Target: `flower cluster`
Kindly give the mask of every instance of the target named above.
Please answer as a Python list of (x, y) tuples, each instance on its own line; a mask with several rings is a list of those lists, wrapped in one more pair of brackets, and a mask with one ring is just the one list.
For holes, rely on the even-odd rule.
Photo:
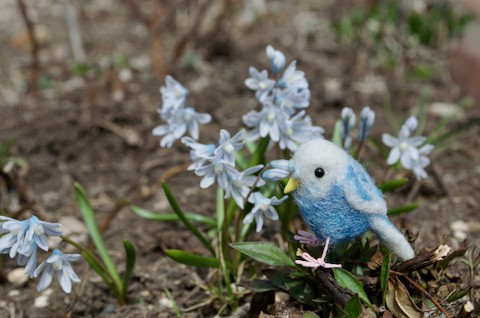
[(388, 134), (382, 134), (382, 142), (391, 149), (390, 153), (387, 159), (388, 165), (393, 165), (399, 161), (403, 167), (412, 171), (418, 180), (425, 179), (428, 175), (425, 169), (431, 162), (427, 156), (431, 153), (434, 148), (434, 146), (430, 144), (424, 144), (427, 138), (423, 136), (412, 136), (418, 125), (418, 121), (414, 116), (410, 116), (406, 121), (401, 128), (399, 133), (398, 138), (392, 136)]
[(159, 88), (162, 95), (162, 108), (157, 111), (166, 124), (155, 127), (152, 131), (153, 136), (163, 136), (160, 142), (161, 148), (170, 148), (174, 142), (183, 136), (187, 131), (194, 140), (198, 140), (199, 136), (199, 125), (209, 123), (212, 117), (208, 114), (196, 112), (193, 107), (188, 106), (188, 90), (172, 77), (169, 74), (166, 78), (166, 85)]
[[(255, 67), (250, 67), (249, 71), (250, 77), (245, 81), (245, 85), (250, 89), (255, 91), (255, 96), (262, 106), (260, 111), (252, 111), (243, 116), (243, 121), (246, 126), (252, 129), (248, 135), (248, 139), (252, 141), (269, 136), (271, 140), (278, 143), (280, 148), (295, 151), (300, 144), (314, 138), (319, 138), (323, 136), (324, 129), (313, 125), (310, 117), (306, 114), (305, 109), (310, 105), (310, 94), (309, 85), (303, 72), (296, 69), (296, 61), (294, 60), (288, 66), (278, 80), (269, 78), (267, 70), (258, 71)], [(267, 56), (269, 60), (273, 75), (278, 75), (285, 67), (285, 55), (269, 45), (266, 50)]]
[(17, 262), (19, 266), (25, 266), (25, 273), (31, 278), (36, 277), (43, 271), (42, 276), (36, 288), (40, 291), (46, 288), (50, 285), (54, 273), (58, 273), (58, 279), (61, 286), (66, 293), (70, 293), (71, 289), (71, 281), (78, 282), (80, 281), (68, 262), (78, 260), (81, 256), (77, 254), (71, 255), (64, 255), (60, 250), (56, 249), (53, 251), (53, 255), (48, 258), (37, 267), (37, 252), (38, 248), (48, 252), (49, 248), (46, 236), (57, 237), (64, 234), (58, 229), (62, 226), (57, 223), (51, 223), (39, 220), (35, 215), (28, 219), (20, 221), (4, 216), (0, 216), (0, 254), (7, 254), (11, 258), (17, 257)]
[(221, 189), (225, 192), (225, 198), (232, 198), (241, 209), (244, 209), (246, 201), (255, 204), (250, 213), (245, 217), (244, 222), (246, 225), (256, 220), (256, 228), (257, 232), (261, 230), (263, 226), (263, 215), (273, 220), (278, 220), (278, 215), (273, 207), (284, 201), (287, 197), (280, 199), (274, 197), (269, 199), (265, 197), (259, 192), (253, 192), (252, 188), (264, 186), (265, 181), (261, 178), (254, 175), (263, 168), (263, 165), (256, 165), (248, 168), (242, 171), (236, 170), (235, 156), (235, 152), (241, 150), (244, 144), (245, 130), (241, 130), (232, 137), (228, 131), (221, 129), (218, 145), (212, 144), (201, 144), (189, 137), (183, 137), (181, 141), (191, 149), (190, 155), (193, 163), (187, 168), (197, 175), (202, 177), (200, 184), (201, 188), (208, 188), (216, 182)]

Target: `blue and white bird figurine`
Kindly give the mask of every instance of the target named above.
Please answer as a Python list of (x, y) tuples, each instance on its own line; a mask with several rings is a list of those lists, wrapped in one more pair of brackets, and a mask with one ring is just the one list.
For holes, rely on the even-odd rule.
[[(389, 220), (387, 216), (387, 206), (383, 195), (361, 164), (340, 147), (331, 142), (324, 139), (314, 139), (300, 145), (289, 162), (289, 168), (291, 177), (284, 190), (285, 193), (292, 192), (299, 207), (300, 212), (306, 224), (316, 237), (327, 241), (321, 258), (316, 259), (306, 253), (301, 255), (304, 260), (296, 260), (297, 263), (309, 267), (340, 267), (340, 265), (326, 263), (325, 258), (329, 243), (334, 243), (349, 240), (358, 236), (370, 229), (375, 233), (381, 242), (385, 245), (402, 260), (414, 258), (414, 251), (403, 235)], [(297, 238), (304, 242), (316, 241), (303, 230)]]

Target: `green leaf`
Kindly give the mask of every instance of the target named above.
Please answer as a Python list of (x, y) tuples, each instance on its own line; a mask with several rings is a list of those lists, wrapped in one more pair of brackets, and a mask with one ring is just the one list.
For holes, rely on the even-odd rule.
[(136, 253), (135, 249), (133, 245), (130, 241), (126, 240), (125, 239), (123, 243), (126, 255), (126, 265), (125, 272), (123, 276), (123, 293), (125, 294), (129, 286), (132, 275), (136, 260)]
[(167, 198), (172, 208), (179, 218), (185, 225), (200, 241), (211, 253), (214, 257), (215, 252), (211, 244), (205, 237), (189, 220), (183, 211), (178, 204), (170, 189), (165, 181), (163, 180), (162, 185)]
[(382, 263), (380, 277), (380, 283), (382, 294), (382, 306), (385, 306), (386, 294), (387, 290), (387, 286), (390, 275), (391, 254), (392, 253), (388, 253), (384, 258)]
[(383, 183), (378, 185), (378, 188), (383, 192), (392, 192), (397, 189), (401, 187), (407, 183), (409, 181), (406, 179), (397, 179), (395, 180), (387, 181)]
[(269, 136), (265, 136), (267, 137), (262, 138), (258, 144), (253, 154), (249, 164), (250, 167), (260, 164), (264, 163), (265, 159), (264, 158), (265, 153), (270, 141), (270, 140)]
[(306, 311), (305, 313), (304, 311), (303, 318), (320, 318), (320, 316), (319, 316), (313, 312), (309, 311)]
[(81, 185), (77, 183), (74, 183), (75, 188), (76, 200), (79, 206), (85, 223), (89, 233), (96, 248), (108, 272), (109, 276), (113, 279), (114, 285), (118, 292), (122, 290), (122, 283), (120, 277), (110, 256), (109, 255), (101, 234), (98, 228), (95, 218), (94, 212), (92, 208), (85, 192)]
[(348, 289), (359, 295), (360, 299), (366, 303), (367, 305), (372, 306), (364, 290), (362, 285), (357, 278), (347, 271), (343, 269), (339, 268), (334, 268), (333, 271), (335, 279), (340, 286)]
[(256, 279), (254, 280), (249, 282), (248, 287), (251, 290), (257, 293), (261, 293), (269, 291), (273, 291), (278, 290), (277, 286), (271, 282), (267, 280), (262, 280)]
[(420, 206), (417, 204), (408, 204), (401, 207), (395, 208), (388, 210), (387, 215), (391, 216), (401, 214), (410, 212), (418, 208)]
[(363, 310), (362, 307), (359, 296), (358, 294), (355, 294), (345, 305), (343, 309), (347, 315), (348, 318), (357, 318), (361, 316)]
[(167, 249), (169, 250), (165, 250), (165, 254), (176, 262), (192, 266), (211, 268), (218, 268), (221, 262), (216, 258), (202, 256), (181, 250), (171, 249)]
[(243, 242), (239, 243), (231, 243), (230, 246), (237, 250), (258, 261), (272, 266), (288, 266), (295, 267), (295, 264), (293, 260), (279, 248), (275, 245), (270, 243), (258, 242)]
[(248, 168), (248, 161), (247, 159), (243, 153), (239, 151), (235, 151), (234, 153), (235, 157), (235, 160), (238, 165), (242, 171)]
[[(177, 214), (173, 213), (156, 213), (133, 205), (129, 208), (137, 215), (143, 218), (148, 220), (161, 221), (178, 221), (180, 220)], [(215, 220), (209, 217), (196, 213), (186, 212), (185, 215), (190, 221), (208, 225), (216, 226)]]

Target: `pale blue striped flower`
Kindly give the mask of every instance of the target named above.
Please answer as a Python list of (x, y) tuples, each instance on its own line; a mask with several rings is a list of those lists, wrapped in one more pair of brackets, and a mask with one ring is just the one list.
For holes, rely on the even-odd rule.
[(385, 145), (391, 148), (390, 154), (387, 159), (387, 164), (392, 165), (400, 160), (402, 166), (408, 169), (413, 168), (411, 163), (418, 160), (420, 156), (418, 148), (426, 141), (426, 137), (422, 136), (416, 136), (412, 137), (410, 136), (416, 129), (418, 125), (417, 119), (412, 115), (401, 128), (397, 139), (389, 134), (382, 134), (382, 140)]
[(195, 170), (203, 166), (208, 161), (206, 160), (212, 159), (216, 148), (215, 144), (202, 144), (196, 141), (189, 137), (183, 137), (181, 140), (185, 145), (191, 148), (190, 155), (191, 161), (192, 159), (192, 164), (188, 168), (189, 171)]
[(226, 190), (228, 189), (230, 180), (239, 179), (239, 172), (233, 167), (231, 163), (224, 159), (221, 159), (220, 156), (216, 156), (208, 161), (210, 162), (194, 170), (194, 173), (198, 176), (202, 176), (200, 184), (200, 188), (207, 188), (216, 182), (222, 189)]
[(276, 106), (270, 102), (264, 102), (262, 108), (259, 112), (255, 111), (252, 111), (243, 116), (243, 121), (246, 126), (253, 129), (249, 132), (248, 139), (252, 141), (259, 139), (260, 137), (264, 138), (268, 135), (272, 141), (277, 142), (280, 140), (280, 127), (287, 119), (287, 114), (280, 108)]
[(250, 89), (255, 91), (255, 95), (258, 101), (263, 101), (274, 87), (275, 85), (275, 81), (269, 78), (267, 69), (260, 72), (254, 67), (250, 67), (249, 70), (250, 77), (245, 80), (245, 85)]
[(233, 197), (234, 200), (241, 209), (245, 208), (244, 207), (244, 202), (251, 190), (252, 186), (259, 187), (264, 186), (265, 181), (258, 177), (253, 174), (261, 170), (265, 166), (261, 165), (257, 165), (246, 169), (238, 174), (235, 179), (231, 179), (225, 193), (225, 198)]
[(166, 86), (161, 86), (160, 90), (162, 97), (162, 109), (159, 113), (166, 122), (170, 118), (171, 114), (175, 113), (179, 109), (185, 107), (188, 101), (189, 91), (182, 85), (171, 76), (167, 75), (165, 79), (166, 83)]
[(320, 127), (312, 125), (311, 118), (307, 115), (305, 115), (305, 111), (302, 111), (280, 123), (280, 132), (279, 145), (280, 149), (288, 149), (291, 151), (295, 151), (300, 144), (304, 143), (309, 140), (314, 139), (323, 138), (324, 129)]
[(214, 153), (220, 157), (220, 158), (225, 160), (230, 163), (235, 164), (235, 151), (241, 150), (244, 144), (244, 140), (245, 130), (241, 130), (232, 137), (228, 131), (222, 128), (220, 132), (219, 144)]
[(289, 177), (291, 173), (290, 165), (290, 161), (285, 159), (278, 159), (280, 160), (275, 160), (271, 161), (269, 165), (271, 168), (263, 172), (262, 176), (265, 180), (270, 181), (278, 181), (285, 178)]
[(266, 53), (272, 70), (273, 74), (276, 74), (282, 71), (285, 66), (286, 60), (284, 53), (278, 50), (276, 50), (270, 45), (268, 45), (266, 49)]
[(264, 197), (260, 192), (255, 192), (250, 196), (248, 201), (254, 205), (251, 211), (245, 217), (243, 221), (244, 224), (251, 224), (255, 219), (256, 223), (256, 232), (260, 232), (262, 230), (264, 222), (264, 216), (275, 221), (279, 219), (278, 214), (274, 207), (284, 202), (289, 196), (285, 196), (279, 200), (275, 197), (269, 198)]
[(59, 249), (55, 249), (50, 257), (40, 264), (38, 268), (35, 270), (34, 275), (36, 277), (43, 271), (42, 275), (37, 285), (37, 290), (41, 291), (47, 288), (51, 283), (55, 274), (57, 275), (58, 281), (65, 293), (70, 293), (72, 289), (72, 282), (80, 282), (79, 278), (74, 271), (70, 263), (80, 259), (81, 255), (77, 254), (63, 254)]
[(360, 120), (358, 132), (358, 141), (361, 142), (365, 142), (368, 137), (370, 130), (373, 125), (375, 118), (375, 113), (374, 111), (370, 109), (371, 108), (367, 106), (362, 109), (360, 116)]
[(305, 73), (296, 69), (296, 62), (294, 59), (289, 65), (278, 82), (278, 86), (281, 88), (289, 88), (306, 89), (309, 87), (308, 82), (305, 77)]
[(352, 140), (350, 135), (351, 131), (355, 125), (356, 119), (355, 113), (354, 113), (352, 109), (348, 107), (344, 107), (341, 112), (341, 120), (342, 124), (340, 132), (343, 147), (347, 150), (350, 148)]
[(152, 131), (153, 136), (163, 136), (160, 142), (160, 146), (163, 148), (170, 148), (175, 141), (179, 139), (188, 131), (191, 137), (196, 140), (199, 138), (199, 124), (208, 124), (211, 120), (211, 115), (204, 113), (198, 113), (191, 107), (187, 107), (189, 108), (175, 110), (175, 113), (172, 113), (166, 124), (157, 126)]

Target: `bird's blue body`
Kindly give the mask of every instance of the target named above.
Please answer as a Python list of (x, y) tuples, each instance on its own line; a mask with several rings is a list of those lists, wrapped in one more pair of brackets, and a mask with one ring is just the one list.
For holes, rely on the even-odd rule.
[[(347, 201), (344, 186), (335, 182), (332, 186), (329, 193), (319, 198), (317, 194), (321, 192), (312, 184), (294, 192), (295, 198), (300, 210), (302, 217), (310, 230), (318, 237), (324, 239), (329, 237), (333, 243), (349, 240), (361, 235), (371, 228), (370, 222), (370, 218), (382, 218), (388, 222), (386, 215), (370, 215), (356, 209)], [(365, 173), (360, 173), (365, 170), (361, 167), (357, 161), (350, 159), (348, 163), (349, 165), (346, 172), (346, 182), (352, 184), (360, 199), (367, 201), (372, 200), (373, 195), (379, 198), (384, 197), (376, 187), (372, 179)], [(376, 191), (369, 191), (364, 189), (365, 185)]]
[(383, 195), (362, 165), (341, 148), (326, 140), (312, 140), (300, 146), (290, 161), (290, 168), (292, 172), (292, 178), (298, 183), (295, 187), (294, 196), (302, 216), (309, 229), (320, 239), (329, 239), (333, 242), (339, 242), (349, 240), (361, 235), (370, 229), (374, 231), (378, 238), (402, 259), (408, 259), (414, 256), (413, 250), (402, 234), (389, 220), (387, 216), (387, 206)]

